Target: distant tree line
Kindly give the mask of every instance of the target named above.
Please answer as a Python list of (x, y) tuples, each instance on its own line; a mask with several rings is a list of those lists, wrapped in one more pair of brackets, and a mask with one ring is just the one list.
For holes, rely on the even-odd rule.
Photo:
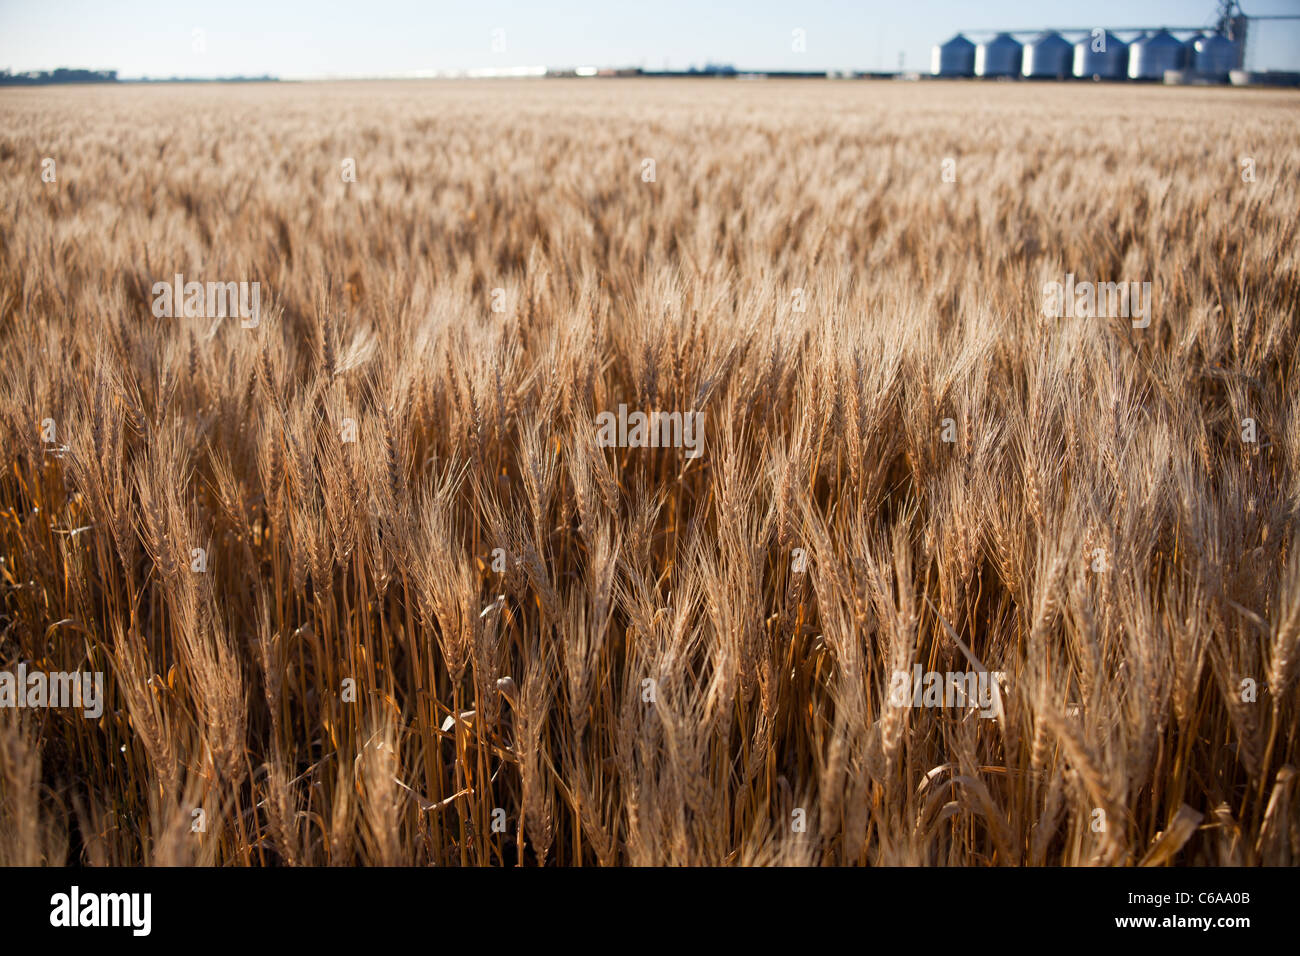
[(137, 79), (117, 79), (117, 70), (69, 70), (60, 67), (56, 70), (30, 70), (26, 73), (11, 73), (7, 70), (0, 70), (0, 86), (46, 86), (50, 83), (276, 83), (278, 78), (268, 74), (259, 77), (141, 77)]
[(11, 73), (8, 69), (0, 70), (0, 85), (39, 85), (69, 83), (118, 83), (117, 70), (97, 70), (58, 68), (51, 71), (31, 71), (19, 73)]

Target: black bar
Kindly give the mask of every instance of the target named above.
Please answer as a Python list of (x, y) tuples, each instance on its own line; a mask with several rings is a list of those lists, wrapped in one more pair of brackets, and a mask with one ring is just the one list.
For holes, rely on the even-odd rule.
[[(1293, 927), (1294, 874), (1281, 869), (941, 869), (665, 871), (643, 869), (542, 871), (530, 868), (497, 870), (336, 869), (0, 870), (7, 911), (6, 943), (36, 937), (65, 942), (204, 942), (204, 948), (234, 945), (337, 943), (350, 938), (429, 940), (431, 946), (467, 930), (487, 946), (512, 946), (538, 932), (555, 932), (592, 941), (697, 939), (701, 927), (732, 938), (750, 932), (765, 936), (773, 931), (853, 931), (865, 940), (897, 934), (1013, 946), (1016, 940), (1118, 939), (1183, 941), (1189, 934), (1231, 944), (1245, 933), (1277, 934)], [(52, 927), (56, 893), (70, 897), (73, 885), (84, 908), (88, 894), (150, 893), (148, 936), (136, 936), (132, 927)], [(1152, 925), (1119, 925), (1131, 919), (1154, 920)], [(1184, 922), (1210, 920), (1209, 928)]]

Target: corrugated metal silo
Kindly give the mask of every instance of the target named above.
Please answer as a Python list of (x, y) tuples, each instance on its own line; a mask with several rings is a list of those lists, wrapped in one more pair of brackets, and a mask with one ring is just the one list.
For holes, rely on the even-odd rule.
[[(1126, 77), (1128, 61), (1128, 46), (1111, 32), (1107, 31), (1099, 38), (1095, 39), (1091, 35), (1076, 43), (1074, 49), (1074, 76), (1085, 78), (1120, 79)], [(1105, 40), (1099, 44), (1103, 49), (1094, 50), (1094, 45), (1099, 40)]]
[(1209, 34), (1199, 32), (1192, 35), (1182, 42), (1183, 48), (1183, 68), (1190, 70), (1195, 70), (1196, 51), (1195, 45), (1198, 41)]
[(1023, 54), (1023, 76), (1031, 78), (1064, 78), (1071, 74), (1073, 51), (1072, 45), (1058, 33), (1049, 31), (1040, 35), (1024, 46)]
[(1238, 44), (1221, 34), (1213, 34), (1195, 41), (1195, 71), (1204, 75), (1226, 76), (1230, 71), (1240, 66)]
[(1137, 40), (1130, 46), (1128, 75), (1133, 79), (1156, 80), (1162, 79), (1166, 70), (1176, 70), (1184, 67), (1184, 45), (1166, 30), (1162, 30)]
[(960, 77), (969, 77), (974, 75), (976, 50), (975, 44), (959, 33), (948, 41), (933, 48), (932, 59), (932, 74), (937, 76)]
[(1151, 32), (1143, 31), (1132, 39), (1128, 41), (1128, 63), (1126, 67), (1126, 75), (1131, 68), (1134, 56), (1134, 50), (1151, 36)]
[(975, 74), (982, 77), (1002, 77), (1019, 75), (1021, 69), (1023, 50), (1022, 45), (1009, 34), (1001, 33), (989, 41), (982, 42), (977, 46), (975, 60)]

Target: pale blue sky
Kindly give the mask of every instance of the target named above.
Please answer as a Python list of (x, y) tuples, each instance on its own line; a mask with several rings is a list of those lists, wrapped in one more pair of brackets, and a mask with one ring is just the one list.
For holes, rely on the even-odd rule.
[[(542, 0), (532, 3), (489, 0), (284, 0), (222, 0), (0, 0), (0, 67), (16, 71), (68, 67), (116, 68), (122, 76), (276, 75), (295, 78), (534, 66), (639, 65), (652, 69), (725, 62), (743, 69), (896, 69), (902, 52), (906, 69), (928, 69), (930, 48), (959, 29), (1212, 24), (1215, 0), (903, 0), (806, 0), (802, 2), (677, 0)], [(1248, 66), (1300, 69), (1300, 21), (1254, 25)], [(1244, 0), (1247, 14), (1300, 14), (1300, 0)], [(806, 53), (792, 51), (793, 29), (806, 30)], [(493, 51), (496, 29), (504, 30), (505, 51)], [(202, 52), (195, 52), (195, 30), (202, 31)]]

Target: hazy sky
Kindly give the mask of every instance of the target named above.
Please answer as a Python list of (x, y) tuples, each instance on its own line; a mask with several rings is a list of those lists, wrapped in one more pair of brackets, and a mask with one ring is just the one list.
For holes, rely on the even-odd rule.
[[(742, 69), (896, 69), (901, 52), (906, 69), (928, 69), (930, 47), (960, 29), (1113, 26), (1210, 25), (1214, 18), (1214, 0), (925, 0), (805, 0), (801, 2), (680, 0), (541, 0), (534, 2), (407, 0), (222, 0), (0, 0), (0, 67), (18, 71), (68, 66), (117, 69), (122, 76), (278, 75), (289, 78), (537, 66), (626, 65), (680, 68), (711, 62), (731, 63)], [(1248, 66), (1300, 69), (1300, 23), (1257, 23), (1252, 29)], [(1300, 14), (1300, 0), (1245, 0), (1248, 14)], [(806, 52), (792, 50), (794, 29), (805, 30)]]

